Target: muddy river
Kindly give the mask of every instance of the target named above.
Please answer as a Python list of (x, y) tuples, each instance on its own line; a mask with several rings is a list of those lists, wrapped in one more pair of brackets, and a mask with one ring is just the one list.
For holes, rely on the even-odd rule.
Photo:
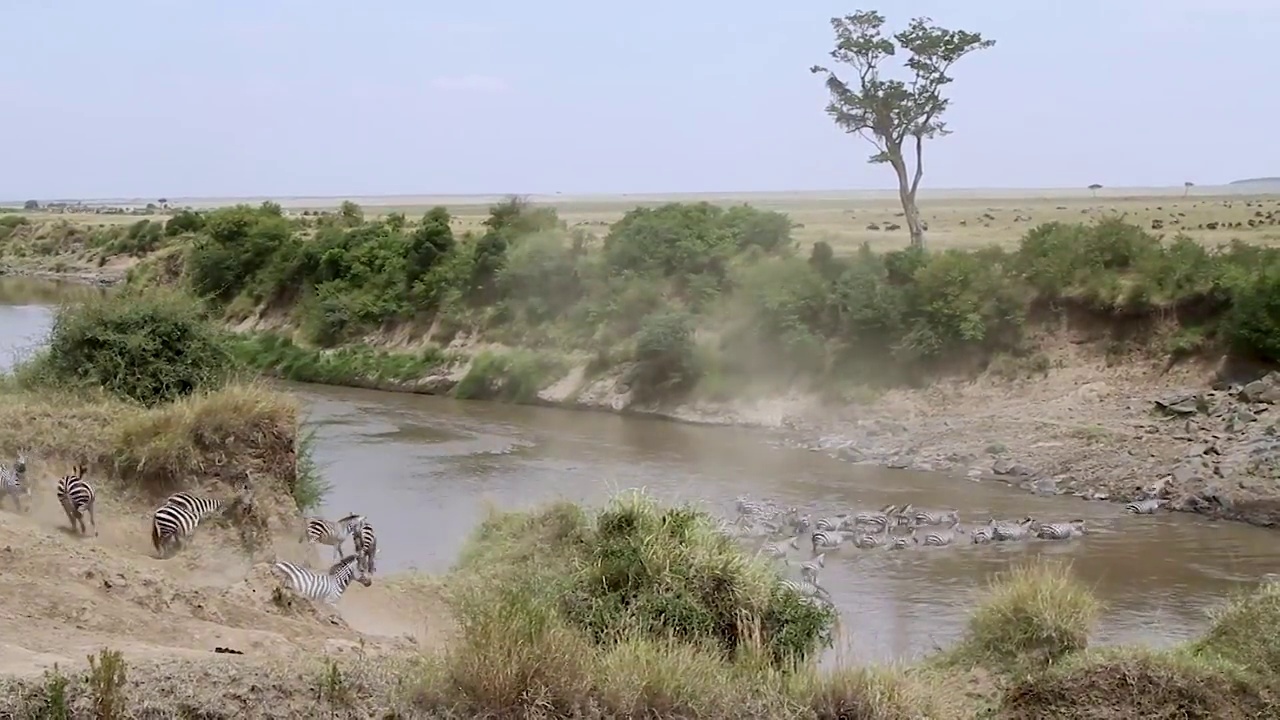
[[(1165, 644), (1191, 636), (1207, 625), (1206, 610), (1225, 595), (1280, 569), (1280, 537), (1271, 531), (1180, 514), (1126, 516), (1119, 505), (1059, 497), (1037, 497), (996, 482), (851, 465), (820, 453), (782, 447), (767, 432), (691, 426), (655, 420), (319, 386), (287, 385), (302, 400), (317, 431), (317, 457), (333, 487), (326, 513), (365, 512), (380, 531), (380, 571), (388, 573), (414, 568), (436, 573), (447, 569), (488, 504), (513, 509), (552, 500), (601, 501), (618, 489), (642, 487), (665, 499), (700, 501), (728, 514), (737, 495), (764, 497), (824, 513), (843, 507), (871, 508), (891, 503), (957, 508), (965, 520), (1031, 515), (1048, 521), (1085, 517), (1094, 533), (1076, 540), (908, 549), (899, 552), (853, 551), (829, 558), (822, 580), (840, 608), (851, 641), (841, 654), (852, 661), (905, 659), (948, 643), (959, 634), (989, 575), (1029, 555), (1068, 557), (1107, 606), (1096, 641)], [(0, 277), (0, 368), (39, 343), (51, 322), (51, 304), (62, 296), (96, 292), (80, 288), (61, 290), (47, 282)]]

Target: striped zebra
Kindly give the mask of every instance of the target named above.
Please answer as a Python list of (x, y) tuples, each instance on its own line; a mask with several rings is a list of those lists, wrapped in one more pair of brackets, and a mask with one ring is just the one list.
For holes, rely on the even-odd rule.
[(215, 512), (223, 511), (232, 505), (249, 502), (249, 490), (246, 486), (234, 500), (229, 500), (202, 497), (184, 492), (170, 496), (163, 505), (154, 511), (152, 525), (152, 543), (161, 558), (166, 558), (172, 554), (171, 550), (180, 549), (185, 546), (201, 521)]
[(857, 535), (853, 540), (854, 546), (860, 549), (869, 549), (877, 547), (884, 544), (889, 541), (889, 536), (886, 529), (878, 532), (869, 531)]
[(1164, 501), (1157, 498), (1146, 498), (1148, 499), (1138, 500), (1127, 503), (1124, 507), (1125, 512), (1136, 514), (1153, 514), (1164, 505)]
[(344, 557), (343, 546), (347, 538), (353, 535), (359, 526), (366, 519), (363, 515), (352, 513), (332, 522), (319, 517), (306, 517), (302, 541), (306, 543), (314, 543), (331, 546), (335, 549), (335, 558), (339, 560)]
[(916, 526), (937, 526), (945, 524), (953, 524), (958, 523), (958, 512), (955, 510), (919, 510), (914, 513), (913, 519)]
[(907, 548), (912, 544), (918, 544), (919, 540), (915, 535), (914, 530), (910, 533), (906, 534), (898, 534), (892, 535), (888, 549), (893, 550), (899, 550)]
[(819, 531), (814, 533), (811, 538), (811, 545), (813, 554), (817, 555), (821, 549), (828, 550), (836, 550), (847, 539), (848, 535), (843, 531)]
[(815, 585), (816, 586), (818, 582), (818, 575), (820, 570), (825, 567), (825, 553), (821, 553), (809, 561), (805, 562), (800, 565), (800, 574), (802, 579)]
[(376, 534), (372, 526), (366, 519), (362, 518), (352, 534), (354, 544), (355, 554), (358, 559), (360, 572), (367, 576), (372, 575), (376, 569), (377, 540)]
[(774, 542), (766, 542), (757, 550), (757, 555), (763, 556), (775, 560), (782, 560), (787, 563), (787, 553), (782, 543)]
[(820, 600), (830, 604), (831, 600), (829, 592), (824, 588), (817, 584), (806, 580), (795, 581), (795, 580), (784, 579), (780, 583), (783, 589), (787, 591), (793, 592), (803, 598), (812, 598)]
[(1029, 516), (1016, 523), (1008, 522), (997, 522), (992, 529), (993, 534), (992, 539), (998, 542), (1021, 540), (1028, 538), (1035, 528), (1035, 520)]
[(959, 527), (959, 520), (955, 519), (948, 528), (932, 530), (927, 533), (923, 541), (923, 545), (940, 547), (952, 544), (958, 534), (963, 532)]
[(79, 465), (73, 468), (73, 474), (64, 476), (60, 479), (56, 489), (56, 496), (66, 515), (73, 530), (78, 530), (81, 535), (88, 533), (83, 516), (87, 514), (94, 529), (94, 536), (99, 534), (96, 526), (95, 505), (96, 494), (91, 484), (84, 479), (87, 470), (85, 466)]
[(841, 514), (832, 517), (820, 518), (814, 525), (815, 529), (819, 531), (832, 531), (843, 530), (848, 527), (848, 514)]
[(1042, 524), (1036, 529), (1037, 537), (1047, 540), (1067, 540), (1087, 533), (1084, 520), (1077, 519), (1064, 523), (1056, 523)]
[(889, 505), (878, 511), (865, 511), (857, 513), (854, 518), (854, 528), (866, 526), (881, 527), (886, 527), (889, 525), (891, 516), (897, 511), (897, 505)]
[(353, 579), (367, 587), (373, 582), (365, 575), (358, 572), (360, 561), (354, 554), (341, 559), (326, 572), (322, 573), (287, 561), (278, 561), (273, 564), (272, 571), (294, 592), (313, 601), (322, 601), (335, 606)]
[(19, 452), (12, 467), (6, 464), (0, 464), (0, 505), (4, 505), (2, 500), (6, 497), (12, 498), (19, 513), (23, 512), (22, 497), (31, 497), (31, 489), (26, 480), (26, 473), (27, 469), (25, 455)]
[(996, 523), (995, 519), (991, 519), (987, 525), (977, 527), (972, 530), (970, 536), (972, 544), (985, 544), (993, 542)]

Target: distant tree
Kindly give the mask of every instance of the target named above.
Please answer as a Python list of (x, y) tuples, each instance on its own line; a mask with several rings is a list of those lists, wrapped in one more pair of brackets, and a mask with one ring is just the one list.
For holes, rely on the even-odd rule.
[(1088, 186), (1088, 188), (1091, 192), (1092, 196), (1096, 198), (1097, 191), (1103, 187), (1101, 184), (1094, 183)]
[(159, 205), (163, 206), (167, 206), (169, 201), (165, 198), (159, 198), (157, 201)]
[[(814, 65), (810, 72), (825, 75), (830, 101), (825, 109), (837, 126), (849, 133), (862, 135), (878, 150), (869, 158), (872, 163), (889, 163), (897, 176), (899, 194), (913, 247), (924, 248), (924, 232), (915, 197), (923, 174), (922, 151), (924, 140), (950, 133), (941, 119), (951, 102), (941, 92), (954, 79), (947, 74), (951, 66), (967, 54), (992, 47), (995, 43), (974, 32), (937, 27), (928, 17), (914, 18), (905, 30), (887, 38), (881, 33), (886, 18), (877, 11), (858, 11), (853, 14), (830, 19), (837, 42), (829, 57), (851, 67), (858, 77), (853, 87), (826, 67)], [(911, 74), (908, 80), (882, 78), (881, 65), (900, 49), (908, 56), (904, 64)], [(903, 144), (910, 139), (914, 141), (914, 174), (909, 176)]]
[(1184, 184), (1184, 197), (1187, 197), (1191, 188), (1194, 187), (1194, 183), (1187, 180)]
[(352, 227), (359, 225), (364, 221), (363, 209), (357, 204), (349, 200), (345, 200), (340, 204), (338, 213), (345, 225)]
[(23, 209), (28, 211), (40, 209), (40, 203), (36, 200), (28, 200), (24, 202)]

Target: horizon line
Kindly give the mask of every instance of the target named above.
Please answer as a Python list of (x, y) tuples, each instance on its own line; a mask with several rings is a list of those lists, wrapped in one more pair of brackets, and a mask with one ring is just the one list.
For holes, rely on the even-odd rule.
[[(896, 188), (825, 188), (820, 189), (648, 191), (610, 192), (518, 192), (504, 191), (453, 193), (449, 192), (434, 192), (311, 194), (174, 195), (124, 195), (92, 197), (55, 196), (50, 198), (0, 199), (0, 205), (22, 204), (33, 199), (43, 204), (51, 202), (89, 204), (132, 201), (153, 202), (161, 197), (171, 204), (177, 201), (191, 201), (208, 202), (224, 200), (320, 200), (440, 198), (471, 199), (510, 197), (526, 197), (580, 199), (603, 199), (640, 197), (707, 196), (739, 197), (744, 196), (843, 194), (898, 194)], [(923, 196), (939, 193), (961, 193), (970, 194), (983, 192), (1040, 194), (1051, 193), (1092, 193), (1091, 188), (1074, 186), (1000, 187), (955, 186), (949, 187), (920, 188)], [(1217, 189), (1242, 189), (1252, 186), (1280, 186), (1280, 179), (1260, 178), (1255, 182), (1249, 179), (1213, 185), (1194, 185), (1191, 189), (1203, 191)], [(1097, 192), (1110, 196), (1127, 191), (1187, 191), (1186, 185), (1102, 186)]]

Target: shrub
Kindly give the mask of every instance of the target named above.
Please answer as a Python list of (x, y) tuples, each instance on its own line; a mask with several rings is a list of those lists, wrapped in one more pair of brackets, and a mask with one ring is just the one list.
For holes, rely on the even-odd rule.
[(1091, 593), (1076, 580), (1066, 565), (1041, 563), (1019, 566), (995, 578), (989, 587), (985, 598), (971, 617), (965, 635), (947, 659), (963, 664), (979, 664), (994, 668), (1040, 666), (1056, 662), (1087, 647), (1089, 634), (1099, 611), (1099, 605)]
[(235, 368), (225, 333), (213, 322), (199, 302), (181, 293), (157, 289), (146, 293), (113, 293), (94, 301), (61, 306), (55, 317), (47, 349), (18, 371), (25, 382), (98, 388), (148, 406), (182, 397), (204, 389), (217, 389), (230, 377)]
[(1215, 613), (1213, 625), (1192, 647), (1193, 652), (1217, 657), (1234, 663), (1248, 671), (1280, 679), (1280, 583), (1271, 582), (1254, 591), (1237, 596)]
[(454, 396), (460, 399), (486, 399), (522, 403), (529, 403), (536, 400), (538, 393), (564, 371), (563, 365), (558, 359), (546, 354), (529, 351), (517, 350), (504, 352), (484, 351), (473, 358), (466, 374), (453, 389)]
[(636, 397), (642, 401), (652, 400), (688, 389), (697, 380), (698, 372), (696, 360), (692, 317), (687, 313), (665, 312), (652, 315), (644, 319), (636, 336), (635, 360), (636, 364), (631, 374), (630, 381)]

